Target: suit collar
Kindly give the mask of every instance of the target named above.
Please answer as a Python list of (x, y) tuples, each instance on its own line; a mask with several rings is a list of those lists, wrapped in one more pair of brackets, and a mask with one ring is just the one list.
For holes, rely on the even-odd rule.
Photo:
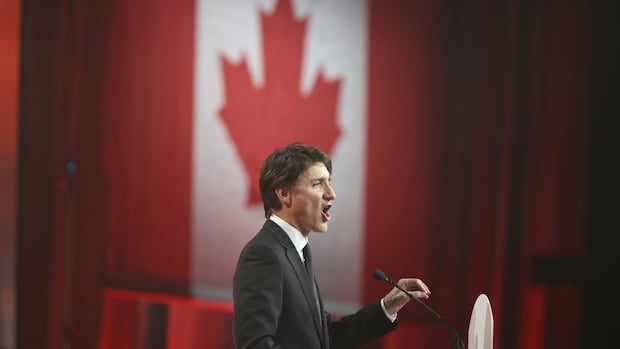
[(303, 261), (303, 254), (302, 249), (308, 244), (308, 240), (307, 236), (305, 236), (297, 229), (289, 223), (277, 215), (273, 214), (270, 218), (270, 220), (277, 224), (286, 234), (289, 238), (294, 246), (300, 257)]

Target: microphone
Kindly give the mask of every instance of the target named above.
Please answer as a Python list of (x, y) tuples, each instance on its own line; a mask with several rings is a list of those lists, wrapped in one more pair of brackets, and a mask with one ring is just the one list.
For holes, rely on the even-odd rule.
[(464, 343), (463, 343), (454, 327), (446, 320), (442, 317), (435, 311), (423, 302), (418, 299), (414, 297), (406, 290), (396, 283), (389, 279), (387, 275), (383, 271), (379, 269), (375, 269), (373, 273), (374, 277), (379, 280), (385, 282), (398, 289), (404, 293), (412, 300), (424, 308), (436, 319), (443, 323), (447, 327), (450, 332), (453, 339), (454, 347), (456, 349), (465, 349)]

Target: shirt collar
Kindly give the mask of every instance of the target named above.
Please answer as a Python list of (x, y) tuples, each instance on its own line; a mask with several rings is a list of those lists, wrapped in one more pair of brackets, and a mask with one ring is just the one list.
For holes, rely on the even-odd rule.
[(289, 238), (295, 247), (300, 257), (304, 255), (302, 251), (304, 247), (308, 244), (308, 238), (301, 233), (300, 231), (290, 224), (283, 219), (274, 214), (272, 214), (269, 219), (275, 223), (281, 228), (282, 228)]

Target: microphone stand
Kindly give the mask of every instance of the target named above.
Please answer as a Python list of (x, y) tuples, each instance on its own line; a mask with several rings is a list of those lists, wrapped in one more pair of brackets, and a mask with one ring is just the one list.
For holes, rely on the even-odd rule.
[(388, 278), (386, 274), (382, 271), (376, 268), (373, 274), (374, 277), (381, 281), (387, 282), (387, 283), (405, 293), (409, 298), (417, 303), (427, 310), (433, 317), (443, 323), (447, 328), (451, 334), (453, 340), (454, 348), (457, 349), (465, 349), (464, 343), (459, 337), (458, 333), (452, 325), (440, 315), (427, 305), (425, 303), (414, 297), (407, 291), (399, 285)]

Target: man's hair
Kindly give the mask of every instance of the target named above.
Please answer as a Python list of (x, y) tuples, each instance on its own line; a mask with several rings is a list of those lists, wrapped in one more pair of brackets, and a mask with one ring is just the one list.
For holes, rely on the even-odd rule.
[(282, 205), (275, 192), (276, 189), (280, 187), (291, 188), (295, 186), (303, 172), (313, 164), (319, 162), (324, 164), (331, 175), (332, 167), (331, 160), (329, 156), (319, 148), (310, 145), (299, 143), (294, 143), (285, 147), (277, 149), (269, 155), (263, 164), (260, 173), (259, 184), (261, 197), (264, 205), (265, 218), (269, 218), (272, 212), (280, 209)]

